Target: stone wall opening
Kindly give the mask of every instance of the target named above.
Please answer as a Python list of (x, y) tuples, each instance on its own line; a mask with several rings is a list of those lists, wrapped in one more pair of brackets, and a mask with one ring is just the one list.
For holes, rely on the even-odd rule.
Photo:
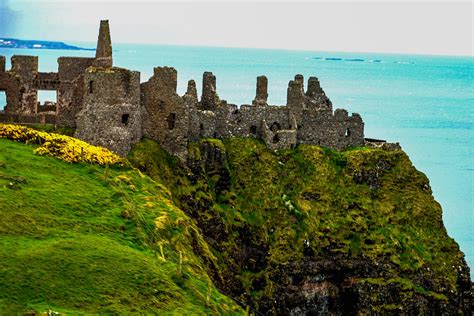
[(345, 135), (345, 137), (349, 137), (351, 134), (351, 132), (349, 128), (346, 128)]
[(0, 91), (0, 112), (4, 112), (6, 105), (6, 92), (4, 91)]
[(37, 112), (51, 112), (49, 111), (55, 112), (56, 110), (57, 98), (57, 91), (55, 90), (38, 90), (37, 93)]
[(173, 130), (175, 128), (176, 118), (176, 113), (170, 113), (167, 119), (168, 127), (169, 130)]
[(276, 122), (272, 123), (272, 124), (270, 128), (270, 130), (274, 133), (281, 129), (281, 125), (277, 122)]
[(256, 135), (257, 131), (257, 126), (253, 125), (250, 127), (250, 134), (255, 135)]
[(124, 126), (128, 125), (129, 121), (129, 115), (130, 114), (127, 113), (123, 114), (121, 120), (122, 124), (126, 125)]
[(278, 143), (280, 140), (279, 136), (277, 135), (279, 134), (276, 134), (274, 135), (272, 140), (274, 144)]
[(91, 79), (91, 81), (89, 81), (89, 94), (92, 94), (93, 92), (93, 87), (94, 83)]

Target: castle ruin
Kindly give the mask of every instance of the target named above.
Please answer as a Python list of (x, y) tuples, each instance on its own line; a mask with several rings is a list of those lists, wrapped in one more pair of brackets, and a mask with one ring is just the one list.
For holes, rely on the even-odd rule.
[[(210, 72), (204, 72), (201, 96), (199, 100), (195, 80), (189, 80), (186, 93), (182, 96), (177, 94), (177, 71), (170, 67), (155, 67), (153, 76), (141, 84), (139, 72), (113, 66), (112, 47), (108, 21), (101, 21), (95, 58), (58, 57), (58, 72), (47, 73), (38, 71), (38, 56), (12, 56), (10, 71), (5, 69), (5, 57), (0, 55), (0, 91), (5, 91), (7, 102), (5, 109), (0, 114), (0, 122), (31, 124), (49, 124), (75, 128), (75, 136), (92, 144), (106, 147), (123, 156), (129, 152), (134, 143), (145, 137), (155, 140), (170, 153), (184, 160), (187, 156), (188, 143), (204, 138), (251, 137), (262, 139), (270, 149), (290, 148), (303, 143), (338, 149), (364, 145), (364, 124), (359, 114), (348, 115), (348, 111), (341, 109), (333, 110), (332, 104), (321, 87), (317, 77), (309, 77), (305, 90), (303, 75), (297, 75), (288, 84), (286, 105), (277, 106), (268, 104), (268, 79), (264, 76), (257, 77), (255, 97), (251, 104), (237, 105), (228, 103), (220, 98), (217, 92), (216, 77)], [(37, 102), (38, 90), (53, 90), (57, 92), (57, 102), (42, 105)]]

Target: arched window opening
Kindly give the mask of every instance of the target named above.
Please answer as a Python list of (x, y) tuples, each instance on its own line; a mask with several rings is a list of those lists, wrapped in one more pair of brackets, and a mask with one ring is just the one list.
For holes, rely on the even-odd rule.
[(351, 134), (351, 132), (349, 128), (346, 128), (345, 135), (345, 137), (349, 137)]

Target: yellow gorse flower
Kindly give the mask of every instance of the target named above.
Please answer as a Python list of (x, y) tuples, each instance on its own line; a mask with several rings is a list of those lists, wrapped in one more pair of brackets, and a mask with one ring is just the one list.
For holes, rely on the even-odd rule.
[(20, 125), (4, 124), (0, 124), (0, 138), (5, 138), (16, 141), (32, 144), (36, 144), (41, 145), (35, 149), (35, 154), (52, 156), (67, 162), (72, 163), (80, 162), (95, 163), (101, 165), (112, 165), (116, 164), (123, 165), (126, 161), (116, 154), (105, 148), (94, 146), (75, 138), (63, 135), (39, 131)]

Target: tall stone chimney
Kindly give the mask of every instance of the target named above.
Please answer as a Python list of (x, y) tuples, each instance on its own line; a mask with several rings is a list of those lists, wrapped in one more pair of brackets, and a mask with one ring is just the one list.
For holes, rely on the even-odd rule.
[(216, 91), (216, 78), (212, 72), (204, 72), (203, 76), (202, 89), (201, 101), (200, 108), (202, 110), (215, 110), (216, 106), (220, 103), (219, 97)]
[(195, 81), (191, 79), (191, 80), (188, 81), (187, 90), (185, 96), (194, 104), (198, 102), (197, 90)]
[(308, 80), (308, 86), (307, 90), (306, 95), (311, 98), (315, 98), (320, 95), (324, 93), (320, 85), (318, 78), (314, 77), (310, 77)]
[(112, 56), (112, 46), (110, 34), (109, 24), (108, 20), (101, 20), (98, 39), (95, 59), (94, 66), (103, 68), (107, 68), (112, 67), (113, 63)]
[(258, 76), (257, 79), (256, 92), (256, 96), (252, 103), (257, 106), (265, 106), (267, 105), (268, 91), (268, 80), (266, 76)]

